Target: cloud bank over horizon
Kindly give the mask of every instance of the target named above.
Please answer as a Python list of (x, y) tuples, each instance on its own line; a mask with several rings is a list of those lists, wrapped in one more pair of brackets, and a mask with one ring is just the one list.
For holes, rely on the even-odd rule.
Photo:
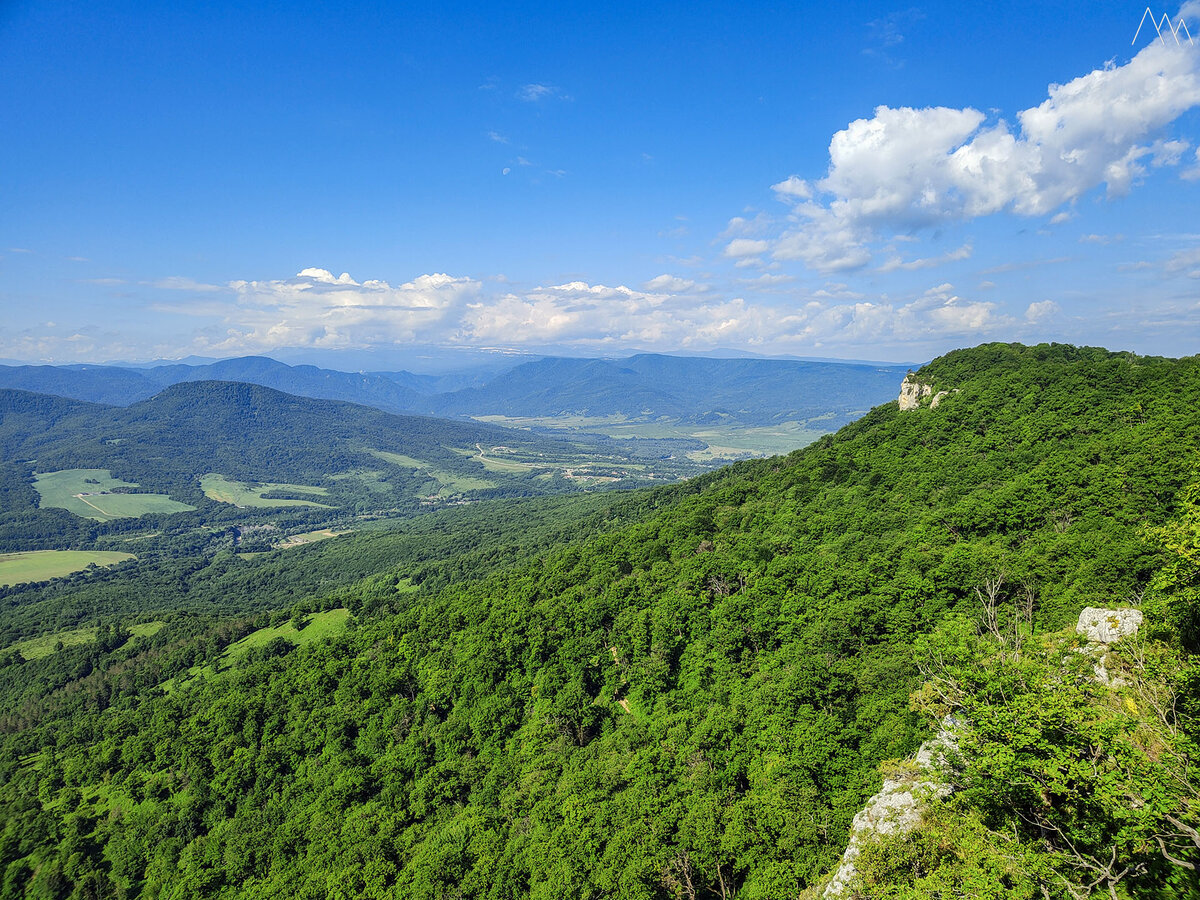
[[(157, 345), (153, 355), (161, 357), (246, 355), (302, 348), (321, 350), (362, 350), (408, 344), (535, 350), (543, 345), (599, 353), (638, 349), (706, 350), (739, 346), (760, 352), (785, 353), (804, 347), (846, 349), (865, 343), (902, 344), (913, 341), (988, 335), (1021, 323), (999, 311), (995, 303), (963, 299), (950, 283), (941, 283), (910, 297), (868, 299), (833, 283), (799, 300), (794, 294), (783, 304), (739, 296), (718, 300), (708, 299), (709, 285), (667, 274), (651, 279), (644, 290), (577, 281), (520, 291), (497, 290), (470, 278), (428, 273), (396, 286), (377, 279), (358, 281), (350, 275), (310, 266), (288, 279), (230, 282), (227, 286), (194, 285), (205, 297), (199, 303), (159, 308), (165, 313), (216, 320), (182, 343)], [(92, 332), (37, 339), (22, 335), (0, 340), (0, 355), (71, 361), (101, 352), (102, 337)], [(125, 347), (107, 357), (130, 355)]]

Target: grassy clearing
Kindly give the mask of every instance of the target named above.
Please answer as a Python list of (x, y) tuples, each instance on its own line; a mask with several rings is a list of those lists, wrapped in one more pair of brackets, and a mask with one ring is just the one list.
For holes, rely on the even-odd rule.
[(168, 693), (177, 686), (184, 686), (196, 678), (215, 675), (228, 670), (252, 648), (264, 646), (277, 637), (282, 637), (299, 647), (338, 635), (345, 631), (350, 617), (349, 609), (339, 608), (309, 615), (304, 627), (298, 631), (289, 621), (278, 626), (259, 629), (227, 647), (214, 665), (194, 666), (176, 681), (166, 682), (162, 686)]
[(705, 449), (689, 452), (687, 456), (696, 461), (705, 462), (718, 459), (786, 454), (813, 442), (825, 433), (801, 422), (786, 422), (765, 426), (730, 425), (726, 426), (692, 425), (670, 421), (632, 422), (620, 416), (602, 417), (569, 416), (555, 417), (510, 417), (491, 415), (474, 417), (480, 421), (516, 428), (547, 428), (566, 432), (585, 431), (603, 434), (616, 438), (642, 438), (646, 439), (685, 438), (700, 440), (708, 445)]
[(386, 451), (370, 450), (371, 454), (384, 461), (402, 468), (417, 470), (420, 474), (436, 482), (439, 488), (438, 497), (446, 497), (472, 490), (477, 490), (495, 487), (496, 483), (487, 479), (444, 471), (420, 460), (401, 454)]
[(280, 549), (287, 549), (351, 533), (350, 530), (335, 531), (331, 529), (320, 529), (299, 534), (291, 535), (274, 546)]
[(508, 459), (498, 458), (494, 455), (487, 454), (490, 452), (494, 454), (494, 451), (486, 451), (481, 450), (474, 459), (482, 464), (485, 470), (508, 474), (522, 474), (537, 466), (531, 463), (526, 463)]
[(260, 483), (252, 484), (230, 480), (224, 476), (216, 473), (209, 473), (201, 478), (201, 487), (207, 497), (216, 501), (226, 503), (240, 507), (290, 507), (301, 506), (325, 508), (333, 508), (328, 505), (313, 501), (294, 499), (274, 499), (263, 497), (264, 494), (278, 491), (326, 496), (329, 491), (325, 488), (316, 486), (279, 483)]
[[(17, 650), (27, 660), (39, 659), (55, 653), (59, 642), (63, 644), (63, 649), (93, 642), (96, 638), (98, 629), (92, 626), (42, 635), (13, 645), (13, 649)], [(128, 629), (133, 637), (151, 636), (161, 629), (165, 623), (160, 621), (132, 625)]]
[(370, 469), (357, 469), (349, 472), (335, 474), (330, 476), (334, 480), (340, 481), (347, 480), (355, 481), (372, 493), (383, 494), (391, 492), (393, 488), (382, 471)]
[(133, 554), (113, 551), (46, 550), (0, 554), (0, 586), (4, 586), (43, 581), (85, 570), (89, 565), (110, 566), (128, 559), (137, 558)]
[(350, 614), (348, 609), (340, 608), (312, 614), (307, 617), (307, 623), (303, 629), (298, 631), (289, 621), (278, 626), (260, 629), (226, 648), (223, 658), (234, 662), (252, 648), (264, 646), (276, 637), (283, 637), (299, 647), (340, 634), (346, 629)]
[(108, 469), (70, 469), (36, 475), (34, 486), (40, 496), (40, 507), (62, 508), (78, 516), (104, 521), (117, 518), (136, 517), (150, 513), (171, 513), (195, 510), (192, 506), (170, 499), (166, 494), (144, 493), (113, 493), (114, 489), (125, 491), (138, 488), (138, 484), (113, 478)]

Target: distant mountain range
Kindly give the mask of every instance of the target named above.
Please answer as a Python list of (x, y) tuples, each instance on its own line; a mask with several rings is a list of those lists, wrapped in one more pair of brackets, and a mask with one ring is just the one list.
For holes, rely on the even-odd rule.
[(892, 398), (908, 367), (870, 364), (739, 358), (733, 359), (644, 354), (622, 359), (545, 358), (516, 365), (497, 374), (483, 370), (449, 375), (422, 375), (405, 372), (351, 373), (305, 365), (292, 366), (265, 357), (246, 357), (199, 365), (171, 364), (142, 369), (99, 365), (41, 366), (0, 366), (0, 386), (125, 407), (154, 396), (168, 386), (185, 382), (222, 381), (250, 383), (304, 397), (353, 402), (390, 412), (459, 417), (498, 415), (513, 417), (623, 417), (630, 420), (763, 425), (787, 421), (818, 421), (830, 431), (873, 406)]

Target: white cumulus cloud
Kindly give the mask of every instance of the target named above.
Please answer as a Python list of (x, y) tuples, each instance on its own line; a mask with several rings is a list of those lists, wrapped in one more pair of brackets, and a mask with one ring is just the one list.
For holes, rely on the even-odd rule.
[[(898, 233), (1005, 212), (1026, 216), (1051, 215), (1102, 184), (1111, 197), (1128, 192), (1150, 165), (1176, 165), (1187, 145), (1157, 137), (1159, 132), (1186, 111), (1200, 104), (1200, 50), (1152, 43), (1125, 65), (1109, 65), (1061, 85), (1051, 85), (1043, 103), (1017, 113), (1015, 127), (1003, 120), (989, 123), (985, 114), (975, 109), (878, 107), (872, 117), (856, 120), (831, 138), (829, 172), (811, 186), (794, 175), (772, 188), (791, 205), (790, 226), (773, 240), (771, 249), (776, 259), (799, 260), (818, 271), (833, 272), (867, 265), (880, 234)], [(726, 246), (726, 256), (739, 256), (737, 239)], [(1065, 209), (1054, 220), (1064, 221)]]
[(305, 268), (293, 278), (267, 281), (233, 281), (229, 286), (237, 298), (234, 306), (225, 310), (226, 333), (203, 348), (216, 352), (260, 351), (284, 347), (307, 346), (332, 349), (369, 346), (441, 337), (448, 324), (452, 326), (460, 309), (481, 290), (478, 281), (441, 274), (422, 275), (396, 287), (381, 279), (358, 282), (347, 273), (336, 276), (327, 269)]
[(657, 292), (680, 293), (691, 290), (697, 286), (695, 281), (668, 274), (663, 274), (653, 278), (644, 284), (645, 290)]

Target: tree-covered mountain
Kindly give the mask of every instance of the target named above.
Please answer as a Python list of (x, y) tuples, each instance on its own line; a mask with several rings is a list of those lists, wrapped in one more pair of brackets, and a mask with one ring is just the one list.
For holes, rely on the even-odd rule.
[(645, 354), (619, 360), (550, 358), (522, 364), (476, 389), (466, 389), (432, 398), (430, 408), (441, 414), (478, 415), (480, 410), (507, 416), (555, 416), (559, 415), (614, 416), (651, 420), (661, 417), (700, 423), (722, 421), (755, 424), (824, 418), (836, 427), (893, 396), (906, 367), (755, 359), (723, 359)]
[[(213, 525), (251, 516), (286, 516), (291, 522), (314, 524), (371, 513), (406, 515), (441, 504), (508, 496), (527, 496), (667, 480), (699, 471), (683, 454), (692, 446), (684, 441), (610, 442), (605, 446), (558, 440), (475, 422), (393, 414), (366, 406), (294, 396), (252, 384), (198, 381), (174, 384), (152, 398), (121, 408), (14, 390), (0, 390), (0, 552), (75, 546), (94, 539), (99, 525), (86, 518), (97, 501), (85, 499), (98, 471), (136, 488), (119, 487), (120, 492), (160, 493), (199, 510), (195, 513), (147, 513), (144, 523), (159, 528)], [(88, 505), (69, 512), (39, 498), (35, 476), (58, 472), (75, 473), (85, 481), (69, 491)], [(103, 528), (128, 530), (138, 519), (110, 520)], [(301, 504), (285, 508), (271, 506), (271, 500)], [(258, 485), (266, 492), (243, 500)]]
[(349, 373), (309, 366), (290, 366), (265, 357), (245, 357), (199, 365), (169, 364), (145, 368), (84, 365), (62, 366), (0, 366), (0, 388), (18, 389), (113, 405), (125, 406), (150, 398), (171, 385), (196, 381), (223, 381), (249, 383), (300, 396), (344, 401), (367, 405), (393, 412), (422, 412), (424, 393), (410, 389), (387, 376), (362, 373)]
[(113, 405), (126, 405), (152, 396), (162, 388), (137, 370), (114, 366), (87, 365), (37, 366), (0, 366), (0, 388), (29, 391), (97, 403)]
[[(561, 534), (542, 555), (450, 584), (412, 585), (407, 564), (311, 600), (298, 609), (350, 608), (354, 625), (338, 636), (302, 646), (276, 639), (208, 678), (180, 668), (241, 633), (168, 623), (152, 640), (100, 629), (93, 644), (39, 662), (1, 656), (0, 696), (9, 697), (0, 752), (0, 896), (647, 898), (813, 897), (841, 855), (852, 816), (881, 783), (880, 765), (913, 752), (945, 705), (979, 722), (961, 793), (908, 843), (880, 845), (855, 896), (1198, 897), (1199, 840), (1198, 685), (1200, 358), (1169, 360), (1058, 345), (989, 345), (936, 359), (915, 375), (941, 402), (902, 412), (893, 402), (789, 457), (744, 462), (662, 490), (640, 513), (578, 540)], [(1084, 606), (1141, 605), (1153, 625), (1128, 655), (1144, 694), (1099, 694), (1062, 631)], [(1028, 642), (1023, 655), (988, 639), (988, 609)], [(956, 679), (956, 695), (921, 690), (935, 679)], [(1171, 699), (1165, 717), (1145, 712), (1155, 700)], [(1085, 869), (1098, 858), (1108, 876)]]
[[(753, 424), (817, 420), (829, 431), (893, 395), (906, 370), (902, 366), (758, 359), (731, 359), (644, 354), (624, 359), (546, 358), (520, 364), (489, 377), (420, 376), (409, 373), (348, 373), (308, 366), (291, 366), (263, 357), (232, 359), (204, 365), (164, 365), (142, 369), (96, 366), (40, 366), (0, 367), (0, 388), (14, 388), (124, 406), (150, 397), (166, 386), (191, 381), (229, 381), (256, 384), (300, 396), (347, 401), (396, 412), (444, 416), (502, 416), (535, 417), (571, 415)], [(472, 386), (456, 386), (466, 379)]]

